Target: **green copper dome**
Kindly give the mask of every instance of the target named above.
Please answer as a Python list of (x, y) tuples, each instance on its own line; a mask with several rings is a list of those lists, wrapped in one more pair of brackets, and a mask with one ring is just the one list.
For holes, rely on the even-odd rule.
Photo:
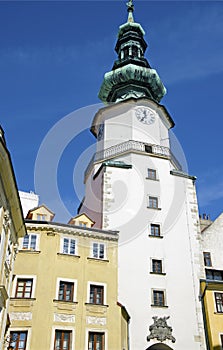
[(166, 90), (159, 77), (156, 70), (152, 69), (144, 55), (147, 45), (144, 39), (145, 33), (140, 24), (134, 22), (133, 13), (134, 7), (131, 0), (127, 3), (128, 11), (128, 18), (127, 22), (119, 27), (118, 38), (115, 50), (117, 52), (118, 58), (114, 63), (112, 70), (106, 73), (98, 95), (101, 100), (106, 103), (113, 102), (118, 102), (133, 97), (137, 98), (140, 97), (146, 97), (159, 102), (165, 94)]

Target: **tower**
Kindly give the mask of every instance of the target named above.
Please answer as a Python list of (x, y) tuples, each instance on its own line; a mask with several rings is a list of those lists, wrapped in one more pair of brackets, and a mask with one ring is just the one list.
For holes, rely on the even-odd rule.
[(97, 139), (97, 150), (85, 173), (86, 194), (79, 211), (88, 214), (95, 222), (97, 227), (104, 229), (114, 229), (120, 231), (119, 248), (119, 300), (125, 304), (131, 316), (130, 338), (131, 350), (157, 350), (161, 349), (192, 350), (205, 349), (199, 292), (200, 265), (199, 260), (199, 221), (194, 177), (183, 171), (180, 164), (171, 151), (169, 131), (175, 124), (167, 110), (160, 102), (166, 90), (157, 73), (150, 65), (144, 55), (147, 45), (144, 39), (144, 31), (140, 24), (134, 22), (132, 1), (128, 1), (128, 21), (119, 27), (118, 38), (115, 49), (118, 55), (111, 71), (106, 73), (98, 96), (107, 105), (97, 112), (92, 123), (91, 130)]

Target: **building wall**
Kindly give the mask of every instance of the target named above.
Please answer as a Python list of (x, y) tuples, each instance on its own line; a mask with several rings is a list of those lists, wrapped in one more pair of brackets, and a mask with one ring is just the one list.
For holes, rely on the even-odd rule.
[[(54, 334), (56, 329), (72, 330), (72, 345), (70, 349), (88, 350), (88, 332), (105, 332), (105, 350), (121, 350), (126, 349), (127, 339), (127, 320), (123, 321), (122, 307), (117, 304), (117, 243), (118, 237), (116, 233), (79, 228), (75, 226), (63, 225), (46, 225), (28, 223), (27, 228), (29, 234), (38, 234), (39, 238), (36, 250), (22, 249), (21, 244), (15, 267), (15, 277), (10, 304), (10, 314), (12, 321), (10, 331), (17, 329), (28, 329), (28, 341), (26, 350), (54, 349)], [(31, 298), (16, 298), (16, 280), (25, 276), (29, 276), (35, 281)], [(59, 280), (74, 282), (74, 293), (73, 302), (58, 300)], [(90, 304), (89, 295), (90, 284), (104, 286), (104, 298), (103, 305)], [(103, 259), (92, 258), (92, 242), (103, 243), (106, 248), (106, 254)], [(76, 239), (76, 248), (75, 255), (63, 253), (63, 238)], [(124, 328), (123, 323), (124, 321), (126, 331), (120, 331)]]

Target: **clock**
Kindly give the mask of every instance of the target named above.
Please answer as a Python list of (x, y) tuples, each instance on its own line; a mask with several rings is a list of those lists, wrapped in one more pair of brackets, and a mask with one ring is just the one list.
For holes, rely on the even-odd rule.
[(102, 139), (104, 131), (104, 124), (100, 124), (98, 128), (98, 132), (97, 137), (98, 141), (100, 141)]
[(151, 124), (155, 122), (156, 114), (153, 110), (152, 110), (148, 108), (140, 107), (135, 110), (135, 112), (136, 116), (139, 121), (145, 124)]

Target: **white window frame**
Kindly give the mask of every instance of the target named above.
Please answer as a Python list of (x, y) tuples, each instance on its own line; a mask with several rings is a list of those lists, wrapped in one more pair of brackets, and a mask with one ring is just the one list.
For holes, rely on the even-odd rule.
[[(166, 290), (161, 288), (152, 288), (151, 291), (151, 305), (155, 307), (161, 307), (159, 308), (166, 307), (167, 307), (167, 301), (166, 294)], [(154, 300), (154, 291), (163, 292), (164, 294), (164, 305), (155, 305)]]
[[(156, 181), (158, 180), (158, 177), (157, 174), (158, 176), (157, 169), (151, 167), (147, 167), (146, 169), (147, 175), (146, 179)], [(155, 172), (155, 178), (149, 177), (149, 170), (151, 170)]]
[[(33, 280), (31, 296), (31, 300), (33, 298), (35, 298), (36, 285), (37, 277), (36, 275), (16, 275), (16, 276), (13, 282), (12, 291), (12, 298), (15, 298), (16, 290), (17, 283), (18, 279), (31, 279)], [(29, 297), (28, 299), (30, 299)]]
[(153, 272), (153, 260), (157, 260), (161, 261), (162, 267), (162, 271), (161, 273), (157, 273), (158, 274), (165, 274), (165, 273), (164, 259), (163, 258), (151, 257), (150, 260), (150, 272), (154, 274), (157, 274), (155, 273), (157, 272)]
[(108, 350), (108, 333), (107, 329), (90, 328), (86, 328), (85, 339), (85, 350), (88, 350), (88, 344), (89, 332), (105, 333), (104, 334), (104, 338), (105, 336), (104, 343), (104, 350)]
[[(60, 243), (60, 253), (63, 254), (71, 256), (77, 256), (78, 254), (78, 241), (76, 237), (74, 236), (63, 235), (61, 238)], [(63, 250), (64, 246), (64, 239), (68, 239), (69, 241), (69, 251), (70, 251), (70, 241), (73, 240), (75, 241), (75, 254), (71, 254), (70, 252), (69, 253), (65, 253)]]
[[(105, 283), (92, 281), (88, 281), (87, 286), (87, 301), (86, 303), (90, 304), (90, 287), (91, 285), (102, 286), (104, 290), (103, 300), (103, 304), (100, 306), (107, 305), (107, 284)], [(99, 306), (101, 305), (99, 304), (95, 304)]]
[[(217, 309), (216, 301), (215, 294), (216, 293), (222, 294), (223, 297), (223, 291), (215, 290), (213, 292), (213, 296), (215, 309), (215, 313), (218, 314), (223, 315), (223, 312), (219, 312)], [(222, 307), (223, 309), (223, 306)]]
[(75, 328), (73, 327), (63, 325), (63, 326), (60, 325), (56, 326), (56, 325), (52, 327), (51, 339), (51, 343), (50, 350), (54, 350), (54, 346), (55, 334), (56, 330), (63, 331), (70, 331), (72, 332), (71, 341), (71, 350), (74, 350), (75, 348)]
[[(40, 234), (33, 232), (27, 232), (27, 234), (30, 238), (29, 239), (28, 248), (23, 248), (23, 243), (25, 235), (24, 237), (20, 239), (19, 250), (28, 251), (38, 251), (39, 249), (39, 244)], [(33, 249), (30, 247), (31, 243), (31, 235), (35, 235), (36, 237), (36, 245), (35, 249)]]
[[(107, 255), (106, 254), (106, 249), (107, 251), (106, 243), (101, 241), (92, 241), (91, 244), (91, 255), (90, 253), (91, 258), (102, 260), (106, 260)], [(97, 255), (99, 256), (95, 257), (94, 258), (93, 250), (94, 244), (98, 244), (98, 250)], [(103, 245), (104, 247), (104, 257), (102, 258), (99, 257), (100, 251), (100, 245)]]
[(27, 339), (26, 346), (25, 350), (30, 350), (31, 348), (30, 349), (31, 337), (32, 331), (31, 327), (10, 327), (9, 331), (8, 329), (8, 334), (10, 337), (10, 333), (13, 332), (27, 332)]
[[(60, 300), (58, 299), (59, 293), (60, 282), (64, 281), (65, 282), (74, 283), (73, 295), (73, 299), (72, 302), (76, 302), (77, 300), (77, 279), (72, 279), (68, 278), (58, 277), (56, 283), (56, 291), (55, 300)], [(61, 302), (63, 302), (62, 300)], [(66, 302), (65, 300), (64, 302)]]

